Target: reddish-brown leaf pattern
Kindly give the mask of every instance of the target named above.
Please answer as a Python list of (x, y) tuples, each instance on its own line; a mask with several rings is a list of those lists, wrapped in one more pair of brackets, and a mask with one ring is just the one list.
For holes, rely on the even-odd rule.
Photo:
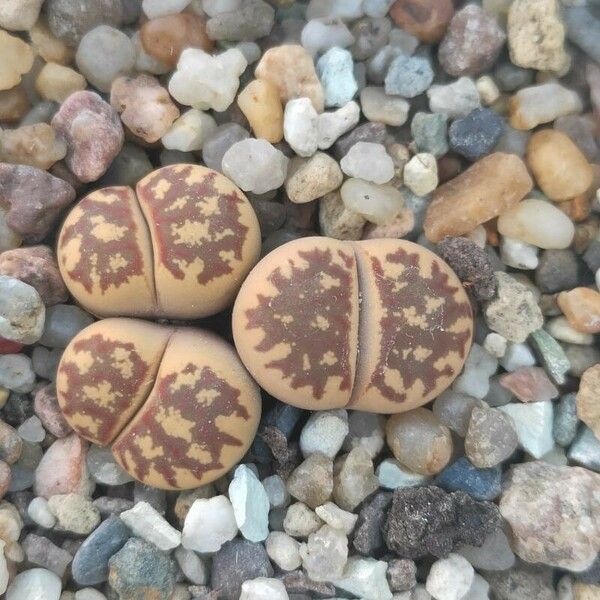
[[(225, 446), (242, 446), (243, 442), (230, 434), (219, 429), (216, 418), (235, 416), (248, 420), (250, 416), (249, 411), (239, 402), (240, 390), (232, 386), (208, 367), (200, 368), (189, 362), (180, 374), (190, 375), (193, 382), (175, 386), (178, 375), (174, 373), (162, 378), (153, 393), (158, 396), (149, 400), (143, 408), (139, 418), (113, 446), (113, 450), (121, 459), (124, 467), (142, 481), (147, 476), (151, 468), (161, 474), (170, 486), (177, 487), (177, 470), (188, 469), (199, 480), (209, 471), (224, 468), (219, 456)], [(176, 413), (181, 422), (190, 422), (190, 441), (178, 435), (169, 435), (160, 422)], [(162, 453), (155, 452), (150, 458), (134, 441), (142, 438), (151, 439), (155, 447), (162, 447)], [(205, 457), (200, 461), (188, 452), (193, 445), (197, 446)]]
[[(123, 412), (131, 408), (132, 399), (148, 377), (149, 367), (136, 351), (132, 343), (110, 340), (98, 333), (75, 342), (69, 354), (74, 359), (61, 361), (60, 374), (66, 381), (64, 400), (61, 407), (65, 415), (77, 432), (84, 437), (103, 445), (110, 443), (118, 432), (115, 427)], [(93, 421), (98, 426), (85, 425), (89, 421)]]
[[(289, 378), (291, 387), (295, 389), (305, 386), (311, 387), (315, 399), (322, 399), (328, 380), (333, 377), (340, 377), (339, 391), (349, 390), (352, 384), (352, 367), (350, 361), (353, 275), (355, 264), (354, 256), (338, 250), (336, 255), (343, 260), (344, 266), (332, 261), (332, 250), (316, 248), (308, 251), (299, 251), (299, 256), (306, 261), (307, 267), (299, 266), (290, 261), (291, 275), (287, 278), (278, 267), (269, 275), (269, 281), (280, 292), (275, 297), (269, 297), (257, 294), (258, 306), (246, 311), (247, 329), (259, 328), (264, 331), (264, 337), (255, 349), (260, 352), (268, 352), (283, 341), (290, 345), (289, 354), (283, 358), (270, 361), (265, 367), (280, 370), (284, 378)], [(336, 285), (325, 285), (326, 280), (338, 281)]]
[[(458, 332), (449, 331), (460, 318), (472, 318), (471, 306), (467, 300), (457, 302), (454, 297), (459, 288), (450, 284), (448, 274), (443, 271), (438, 260), (433, 260), (431, 278), (424, 278), (419, 265), (419, 254), (408, 252), (400, 248), (394, 252), (386, 255), (385, 260), (390, 263), (401, 264), (404, 268), (399, 280), (388, 276), (379, 258), (371, 257), (371, 262), (382, 303), (386, 309), (380, 321), (381, 335), (381, 351), (378, 363), (371, 379), (371, 385), (375, 387), (389, 400), (400, 403), (406, 399), (406, 394), (392, 388), (386, 383), (384, 375), (386, 368), (398, 370), (402, 377), (405, 391), (418, 381), (422, 382), (425, 395), (435, 389), (438, 377), (455, 375), (454, 371), (448, 364), (436, 369), (435, 363), (453, 351), (464, 358), (470, 338), (470, 330), (466, 327)], [(404, 316), (401, 308), (415, 307), (415, 315), (426, 317), (426, 323), (422, 325), (411, 324)], [(445, 302), (428, 313), (427, 298), (443, 298)], [(417, 360), (414, 350), (420, 347), (432, 352), (424, 360)], [(398, 292), (398, 281), (406, 285)], [(413, 350), (405, 357), (403, 350)]]
[[(96, 279), (102, 292), (112, 286), (117, 287), (128, 282), (130, 277), (143, 275), (143, 257), (136, 238), (138, 228), (129, 202), (130, 192), (127, 188), (112, 187), (98, 191), (84, 198), (79, 205), (81, 212), (78, 220), (66, 226), (62, 233), (61, 250), (73, 239), (80, 238), (80, 258), (75, 267), (67, 272), (71, 279), (82, 284), (87, 292), (91, 293)], [(93, 235), (94, 227), (101, 227), (106, 222), (119, 228), (120, 238), (105, 241)], [(119, 199), (109, 204), (100, 200), (100, 196), (117, 196)], [(115, 268), (110, 262), (119, 257), (119, 267)]]
[[(145, 203), (150, 214), (150, 226), (153, 231), (160, 261), (176, 279), (182, 279), (186, 276), (185, 267), (200, 257), (204, 267), (196, 278), (201, 285), (233, 271), (230, 262), (233, 258), (241, 260), (248, 227), (240, 222), (240, 207), (246, 201), (236, 192), (220, 193), (215, 186), (216, 172), (210, 172), (199, 182), (189, 183), (185, 181), (195, 167), (191, 165), (182, 170), (161, 169), (146, 181), (140, 191), (140, 200)], [(183, 242), (178, 239), (176, 231), (182, 224), (202, 223), (204, 233), (195, 237), (192, 243), (188, 238)], [(209, 199), (218, 196), (216, 212), (209, 205)], [(171, 185), (165, 193), (157, 193), (166, 180)]]

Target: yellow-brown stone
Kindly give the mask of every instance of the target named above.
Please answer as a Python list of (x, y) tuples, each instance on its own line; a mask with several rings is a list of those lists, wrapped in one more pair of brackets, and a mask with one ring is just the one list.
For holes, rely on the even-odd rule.
[(255, 79), (246, 86), (242, 92), (238, 95), (237, 102), (240, 109), (246, 116), (256, 138), (262, 138), (272, 143), (277, 143), (283, 139), (283, 109), (279, 93), (274, 84), (267, 80)]
[(260, 385), (275, 397), (290, 404), (313, 410), (346, 407), (358, 410), (386, 413), (403, 412), (424, 404), (448, 387), (461, 370), (471, 343), (473, 323), (470, 303), (457, 277), (445, 262), (425, 248), (404, 240), (388, 239), (345, 241), (313, 236), (290, 242), (269, 253), (250, 273), (238, 294), (233, 312), (233, 332), (237, 349), (243, 362)]
[(135, 190), (124, 186), (104, 188), (93, 192), (82, 199), (66, 218), (59, 236), (57, 256), (61, 273), (70, 292), (84, 308), (98, 316), (137, 316), (181, 319), (198, 318), (217, 313), (231, 304), (244, 278), (258, 258), (260, 250), (260, 233), (257, 218), (247, 198), (230, 180), (215, 171), (196, 165), (171, 165), (152, 172), (139, 182)]
[(482, 158), (461, 174), (441, 186), (434, 192), (432, 201), (427, 210), (424, 225), (425, 234), (430, 241), (437, 242), (446, 236), (457, 236), (469, 233), (478, 226), (496, 217), (514, 206), (527, 195), (534, 185), (523, 161), (516, 155), (497, 152)]
[(0, 90), (8, 90), (19, 84), (22, 76), (30, 71), (33, 65), (34, 55), (30, 46), (18, 37), (9, 34), (5, 31), (0, 29)]
[(599, 440), (600, 438), (600, 364), (596, 364), (585, 371), (581, 377), (580, 386), (576, 398), (577, 414), (580, 420), (584, 422), (594, 433)]
[(567, 135), (554, 129), (544, 129), (533, 134), (529, 141), (527, 149), (527, 162), (540, 188), (547, 197), (555, 201), (561, 201), (568, 200), (586, 192), (592, 184), (594, 177), (594, 173), (592, 167), (581, 151)]
[(78, 435), (97, 444), (111, 447), (116, 461), (136, 479), (148, 485), (166, 489), (195, 489), (222, 476), (244, 456), (254, 437), (260, 417), (261, 405), (259, 388), (249, 376), (231, 346), (210, 332), (198, 329), (164, 326), (133, 319), (104, 319), (84, 329), (70, 342), (61, 359), (56, 382), (58, 401), (65, 417)]
[(583, 287), (579, 287), (568, 291), (559, 293), (557, 301), (560, 308), (573, 328), (580, 332), (596, 334), (600, 332), (600, 293), (593, 289)]

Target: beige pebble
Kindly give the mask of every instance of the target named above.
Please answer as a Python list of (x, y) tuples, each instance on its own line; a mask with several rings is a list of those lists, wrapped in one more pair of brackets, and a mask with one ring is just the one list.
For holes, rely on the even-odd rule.
[(372, 223), (368, 223), (365, 228), (363, 234), (362, 239), (373, 239), (390, 238), (397, 239), (402, 238), (413, 230), (415, 223), (415, 218), (414, 213), (409, 207), (403, 207), (394, 218), (387, 223), (380, 225)]
[(318, 152), (310, 158), (294, 157), (289, 164), (288, 172), (285, 184), (286, 193), (291, 201), (297, 204), (301, 204), (309, 202), (325, 195), (335, 190), (341, 186), (343, 179), (343, 174), (337, 162), (327, 154), (322, 152)]
[(336, 190), (322, 197), (319, 202), (319, 221), (321, 233), (325, 236), (341, 240), (360, 240), (367, 222), (364, 217), (352, 210), (346, 207), (343, 202), (339, 190)]
[(416, 196), (424, 196), (432, 192), (438, 186), (438, 179), (437, 162), (435, 156), (429, 153), (419, 153), (412, 157), (404, 167), (403, 172), (403, 177), (404, 183)]
[(600, 293), (593, 289), (582, 287), (578, 287), (569, 291), (561, 292), (558, 296), (557, 301), (560, 308), (572, 327), (580, 332), (594, 334), (600, 333)]
[(482, 102), (484, 105), (489, 106), (493, 105), (500, 97), (500, 92), (493, 78), (488, 75), (483, 75), (476, 80), (476, 87)]
[(20, 85), (8, 90), (0, 91), (0, 121), (8, 123), (17, 122), (26, 114), (30, 107), (29, 100), (26, 92), (24, 86)]
[(35, 83), (36, 90), (44, 99), (62, 103), (68, 96), (77, 91), (84, 90), (87, 85), (85, 78), (79, 73), (73, 69), (56, 63), (49, 62), (42, 68), (37, 77)]
[(316, 111), (321, 113), (324, 108), (324, 92), (316, 73), (312, 56), (300, 45), (283, 45), (271, 48), (265, 52), (257, 66), (255, 72), (257, 78), (267, 80), (275, 85), (284, 104), (291, 98), (309, 97)]
[(592, 429), (597, 438), (600, 439), (600, 405), (597, 400), (600, 394), (600, 364), (596, 364), (585, 371), (582, 376), (576, 398), (577, 412), (579, 419)]
[(44, 19), (40, 19), (29, 32), (29, 34), (34, 52), (46, 61), (66, 65), (71, 63), (74, 57), (74, 50), (68, 46), (61, 40), (55, 37)]
[(57, 136), (56, 131), (49, 125), (45, 123), (38, 123), (11, 130), (6, 130), (0, 133), (0, 158), (7, 163), (33, 166), (45, 170), (49, 169), (53, 164), (65, 157), (67, 150), (66, 142), (61, 137)]
[(263, 138), (272, 143), (277, 143), (283, 139), (283, 108), (277, 87), (268, 80), (260, 79), (255, 79), (247, 85), (238, 96), (237, 101), (239, 107), (246, 117), (256, 137)]
[(540, 188), (548, 198), (557, 201), (567, 200), (585, 192), (590, 188), (594, 178), (593, 169), (583, 154), (569, 136), (559, 131), (551, 129), (544, 129), (533, 134), (528, 142), (526, 160)]
[(18, 37), (8, 34), (6, 31), (0, 30), (0, 90), (8, 90), (19, 84), (23, 75), (29, 72), (33, 66), (34, 55), (30, 46)]
[(447, 235), (455, 236), (469, 233), (479, 225), (488, 221), (501, 214), (518, 203), (533, 188), (533, 182), (522, 160), (514, 154), (494, 153), (479, 160), (458, 176), (439, 187), (434, 193), (432, 201), (427, 210), (424, 225), (425, 234), (430, 241), (437, 242)]

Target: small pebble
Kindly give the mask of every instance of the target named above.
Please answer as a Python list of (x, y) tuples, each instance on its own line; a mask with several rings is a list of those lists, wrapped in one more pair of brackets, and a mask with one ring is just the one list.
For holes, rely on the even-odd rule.
[(504, 130), (504, 120), (495, 111), (485, 108), (474, 110), (465, 117), (455, 120), (449, 128), (449, 143), (452, 150), (470, 160), (474, 161), (489, 153), (497, 144)]
[(553, 406), (551, 401), (527, 403), (513, 403), (502, 406), (498, 409), (512, 417), (519, 441), (520, 447), (536, 458), (541, 458), (554, 447), (554, 441), (552, 436), (553, 418)]
[(349, 176), (358, 178), (378, 184), (384, 184), (391, 180), (394, 175), (394, 167), (392, 159), (387, 153), (383, 145), (366, 142), (357, 142), (341, 160), (340, 165), (345, 174)]
[(481, 106), (480, 97), (475, 82), (470, 77), (461, 77), (453, 83), (445, 84), (436, 84), (431, 86), (427, 91), (430, 110), (434, 113), (439, 113), (444, 114), (450, 119), (464, 117)]
[(0, 135), (0, 141), (2, 146), (0, 150), (0, 158), (7, 163), (27, 165), (45, 170), (49, 169), (52, 165), (66, 156), (67, 148), (65, 141), (56, 135), (56, 131), (49, 125), (44, 122), (31, 125), (26, 125), (13, 130), (5, 130)]
[(495, 18), (486, 13), (483, 9), (474, 4), (469, 4), (454, 14), (444, 37), (440, 44), (438, 51), (438, 59), (445, 72), (455, 77), (479, 75), (492, 67), (496, 60), (505, 42), (506, 35)]
[(358, 90), (358, 86), (354, 76), (352, 56), (349, 51), (338, 47), (331, 48), (319, 58), (316, 64), (317, 73), (323, 87), (325, 107), (341, 107), (351, 101)]
[(471, 414), (465, 440), (465, 452), (467, 457), (474, 466), (481, 469), (485, 469), (496, 466), (511, 456), (518, 446), (518, 437), (510, 416), (494, 408), (474, 407)]
[(19, 573), (10, 584), (6, 592), (6, 600), (59, 600), (61, 595), (62, 583), (59, 577), (51, 571), (41, 568), (34, 568)]
[(25, 555), (27, 561), (37, 567), (41, 567), (49, 570), (62, 578), (73, 559), (72, 555), (68, 552), (57, 546), (48, 538), (30, 533), (22, 540), (22, 545)]
[(291, 537), (287, 533), (276, 531), (271, 531), (265, 542), (266, 549), (270, 559), (280, 568), (285, 571), (291, 571), (300, 567), (302, 560), (299, 553), (300, 543)]
[(207, 582), (208, 576), (207, 567), (204, 561), (195, 552), (179, 547), (174, 551), (174, 556), (182, 572), (187, 580), (197, 585), (203, 585)]
[(333, 16), (312, 19), (303, 27), (300, 38), (301, 45), (313, 56), (324, 52), (334, 47), (345, 48), (354, 44), (354, 37), (344, 22), (338, 17)]
[(318, 453), (312, 453), (291, 473), (286, 483), (288, 492), (295, 498), (313, 509), (329, 500), (333, 491), (333, 463), (331, 458), (317, 452)]
[(449, 148), (448, 141), (448, 135), (447, 116), (442, 113), (435, 113), (417, 112), (414, 116), (411, 122), (411, 133), (419, 152), (433, 154), (437, 159), (447, 153)]
[[(462, 393), (477, 399), (482, 399), (487, 395), (490, 385), (490, 376), (495, 373), (498, 367), (498, 362), (496, 358), (491, 355), (482, 347), (478, 344), (474, 343), (467, 358), (462, 374), (454, 381), (452, 388), (454, 392)], [(458, 419), (462, 417), (459, 412)]]
[[(164, 147), (171, 150), (176, 150), (184, 152), (189, 152), (201, 150), (204, 144), (214, 133), (217, 127), (215, 120), (207, 113), (193, 108), (184, 112), (180, 117), (176, 118), (170, 126), (162, 135), (161, 140)], [(221, 165), (218, 166), (220, 171)]]
[(399, 462), (413, 471), (425, 475), (432, 475), (442, 470), (450, 460), (453, 446), (450, 432), (447, 427), (441, 425), (433, 413), (425, 408), (418, 408), (407, 412), (392, 416), (388, 421), (386, 428), (388, 445)]
[(305, 457), (309, 456), (314, 453), (320, 453), (332, 459), (337, 455), (349, 431), (348, 418), (346, 411), (341, 409), (337, 410), (322, 411), (316, 412), (311, 415), (302, 429), (299, 442), (302, 453)]
[(366, 222), (365, 218), (356, 212), (346, 207), (343, 201), (339, 189), (322, 197), (319, 201), (319, 221), (321, 233), (329, 237), (342, 240), (356, 240), (361, 239)]
[(273, 27), (275, 11), (271, 5), (262, 0), (246, 0), (239, 9), (218, 14), (207, 20), (206, 27), (207, 34), (212, 40), (235, 41), (247, 40), (251, 41), (267, 36)]
[(53, 528), (56, 523), (56, 518), (50, 509), (47, 500), (41, 497), (35, 497), (28, 506), (27, 513), (32, 520), (38, 525), (44, 528), (49, 529)]
[(258, 578), (246, 580), (242, 585), (239, 600), (288, 600), (289, 596), (283, 583), (278, 579), (259, 577)]
[(213, 56), (198, 48), (186, 48), (181, 54), (177, 64), (177, 69), (171, 77), (168, 87), (170, 93), (179, 103), (202, 110), (212, 109), (219, 112), (225, 111), (233, 102), (239, 86), (239, 78), (247, 66), (246, 60), (241, 52), (237, 48), (232, 48), (220, 54)]
[(76, 493), (55, 495), (48, 497), (48, 506), (57, 519), (57, 527), (61, 530), (74, 533), (80, 535), (88, 535), (100, 522), (100, 517), (98, 509), (93, 505), (90, 499), (77, 494)]
[(346, 535), (350, 535), (356, 523), (358, 516), (347, 511), (340, 509), (337, 505), (332, 502), (326, 502), (326, 503), (315, 508), (315, 512), (325, 523), (333, 528), (343, 531)]
[(404, 29), (418, 38), (421, 42), (432, 43), (440, 42), (445, 33), (454, 13), (454, 7), (451, 0), (396, 0), (390, 10), (390, 15), (398, 27)]
[(247, 466), (242, 464), (235, 469), (234, 476), (229, 486), (229, 495), (238, 529), (245, 538), (253, 542), (264, 541), (268, 535), (268, 527), (269, 499), (262, 484), (252, 470)]
[(399, 213), (403, 206), (404, 200), (401, 191), (390, 185), (377, 185), (354, 177), (345, 181), (340, 190), (343, 203), (350, 210), (357, 213), (370, 222), (377, 224), (384, 224)]
[(329, 581), (338, 579), (342, 577), (348, 556), (348, 541), (346, 535), (341, 531), (326, 524), (321, 527), (318, 531), (309, 535), (306, 543), (301, 544), (299, 551), (303, 567), (309, 578), (315, 581)]
[(209, 499), (198, 499), (194, 501), (185, 518), (182, 535), (182, 544), (184, 548), (202, 553), (218, 551), (224, 543), (234, 538), (237, 534), (238, 528), (232, 504), (226, 496), (215, 496)]
[(133, 534), (151, 543), (163, 551), (169, 551), (179, 546), (181, 542), (181, 533), (175, 529), (151, 506), (145, 502), (138, 502), (132, 509), (125, 511), (120, 514), (120, 518), (131, 530)]
[(438, 184), (438, 179), (437, 162), (435, 158), (432, 154), (424, 153), (419, 153), (412, 157), (404, 167), (403, 176), (404, 183), (416, 196), (425, 196), (434, 190)]
[(255, 79), (242, 90), (237, 98), (238, 105), (248, 120), (253, 132), (257, 138), (263, 138), (272, 143), (278, 143), (283, 137), (283, 108), (278, 91), (274, 84), (267, 80)]
[(46, 311), (42, 299), (34, 287), (15, 278), (0, 274), (0, 336), (5, 339), (24, 344), (31, 344), (39, 340), (43, 333)]
[(357, 411), (350, 411), (348, 418), (348, 433), (345, 438), (343, 444), (343, 449), (349, 451), (356, 447), (360, 447), (367, 451), (373, 460), (383, 449), (385, 442), (385, 418), (381, 415)]
[(346, 455), (337, 459), (334, 470), (334, 482), (333, 497), (336, 504), (344, 510), (353, 511), (365, 498), (376, 490), (378, 486), (377, 478), (375, 477), (373, 463), (367, 452), (361, 448), (355, 448)]
[(426, 581), (426, 589), (435, 600), (459, 600), (464, 597), (469, 590), (473, 581), (474, 576), (474, 572), (473, 568), (465, 558), (457, 554), (451, 553), (447, 558), (441, 559), (435, 562), (432, 566)]
[(359, 121), (360, 115), (360, 106), (355, 101), (351, 101), (334, 111), (319, 113), (317, 126), (318, 134), (317, 144), (319, 149), (323, 150), (331, 147), (337, 140), (340, 136), (353, 129)]
[(307, 157), (311, 156), (316, 152), (318, 145), (318, 115), (310, 99), (305, 97), (291, 100), (285, 105), (283, 126), (285, 139), (293, 150), (300, 156)]
[(17, 36), (10, 35), (5, 30), (0, 30), (0, 52), (4, 59), (0, 68), (0, 90), (10, 90), (21, 82), (22, 76), (30, 71), (33, 65), (34, 57), (31, 47)]
[(229, 148), (237, 142), (246, 139), (250, 137), (249, 132), (241, 126), (235, 123), (228, 123), (219, 126), (211, 132), (203, 142), (202, 147), (202, 158), (207, 167), (218, 171), (222, 171), (222, 158)]
[(414, 98), (427, 90), (430, 86), (433, 80), (434, 74), (429, 59), (422, 57), (412, 57), (401, 55), (392, 61), (385, 78), (385, 93), (389, 95), (397, 95), (407, 98)]
[(245, 139), (234, 144), (226, 151), (222, 159), (222, 165), (223, 173), (234, 181), (242, 190), (260, 194), (279, 188), (284, 182), (287, 173), (288, 159), (282, 152), (263, 139)]
[(341, 579), (336, 580), (335, 586), (365, 600), (391, 600), (392, 597), (386, 575), (387, 569), (387, 563), (373, 558), (365, 558), (357, 556), (352, 556), (348, 560)]
[(311, 158), (294, 157), (289, 164), (285, 185), (286, 192), (291, 202), (299, 204), (303, 204), (324, 196), (339, 188), (343, 180), (343, 175), (337, 162), (327, 154), (322, 152), (316, 152)]

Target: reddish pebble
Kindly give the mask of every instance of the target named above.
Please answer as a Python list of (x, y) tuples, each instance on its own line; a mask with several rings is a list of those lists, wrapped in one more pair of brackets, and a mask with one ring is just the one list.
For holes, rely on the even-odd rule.
[(551, 382), (543, 368), (537, 367), (522, 367), (512, 372), (502, 375), (499, 381), (502, 386), (510, 391), (520, 400), (526, 403), (547, 401), (558, 397), (559, 391), (553, 383)]
[(11, 340), (7, 340), (0, 337), (0, 354), (18, 354), (24, 346), (17, 342)]
[(396, 0), (390, 10), (390, 15), (397, 25), (423, 42), (430, 43), (438, 42), (444, 35), (454, 13), (453, 0)]
[(487, 14), (478, 6), (474, 4), (468, 4), (454, 15), (444, 38), (439, 47), (438, 58), (443, 69), (449, 74), (456, 77), (467, 76), (476, 76), (492, 67), (496, 60), (505, 42), (506, 35), (494, 17)]
[(64, 101), (59, 110), (52, 119), (52, 125), (67, 143), (67, 154), (65, 160), (67, 165), (80, 181), (87, 182), (95, 181), (102, 176), (123, 146), (124, 140), (124, 131), (117, 112), (97, 94), (89, 91), (80, 91), (71, 95)]
[(41, 241), (50, 232), (62, 209), (71, 203), (75, 198), (75, 190), (68, 183), (40, 169), (29, 166), (0, 163), (0, 206), (9, 206), (6, 218), (7, 225), (29, 243), (35, 243)]
[(205, 22), (200, 16), (189, 13), (180, 13), (157, 18), (147, 22), (140, 28), (140, 39), (144, 49), (150, 56), (170, 67), (175, 67), (184, 48), (199, 48), (207, 52), (213, 50), (214, 42), (207, 36)]
[(68, 494), (73, 493), (87, 496), (91, 490), (86, 463), (87, 442), (73, 434), (65, 438), (56, 440), (46, 451), (35, 472), (35, 494), (47, 498), (59, 494)]
[(64, 417), (58, 403), (55, 386), (54, 384), (50, 384), (36, 391), (34, 402), (34, 411), (46, 430), (57, 438), (63, 438), (72, 433), (72, 429)]
[(0, 254), (0, 274), (10, 276), (29, 284), (37, 290), (46, 306), (64, 302), (68, 299), (68, 292), (61, 277), (55, 255), (50, 247), (41, 245), (40, 246), (24, 247), (6, 251)]

